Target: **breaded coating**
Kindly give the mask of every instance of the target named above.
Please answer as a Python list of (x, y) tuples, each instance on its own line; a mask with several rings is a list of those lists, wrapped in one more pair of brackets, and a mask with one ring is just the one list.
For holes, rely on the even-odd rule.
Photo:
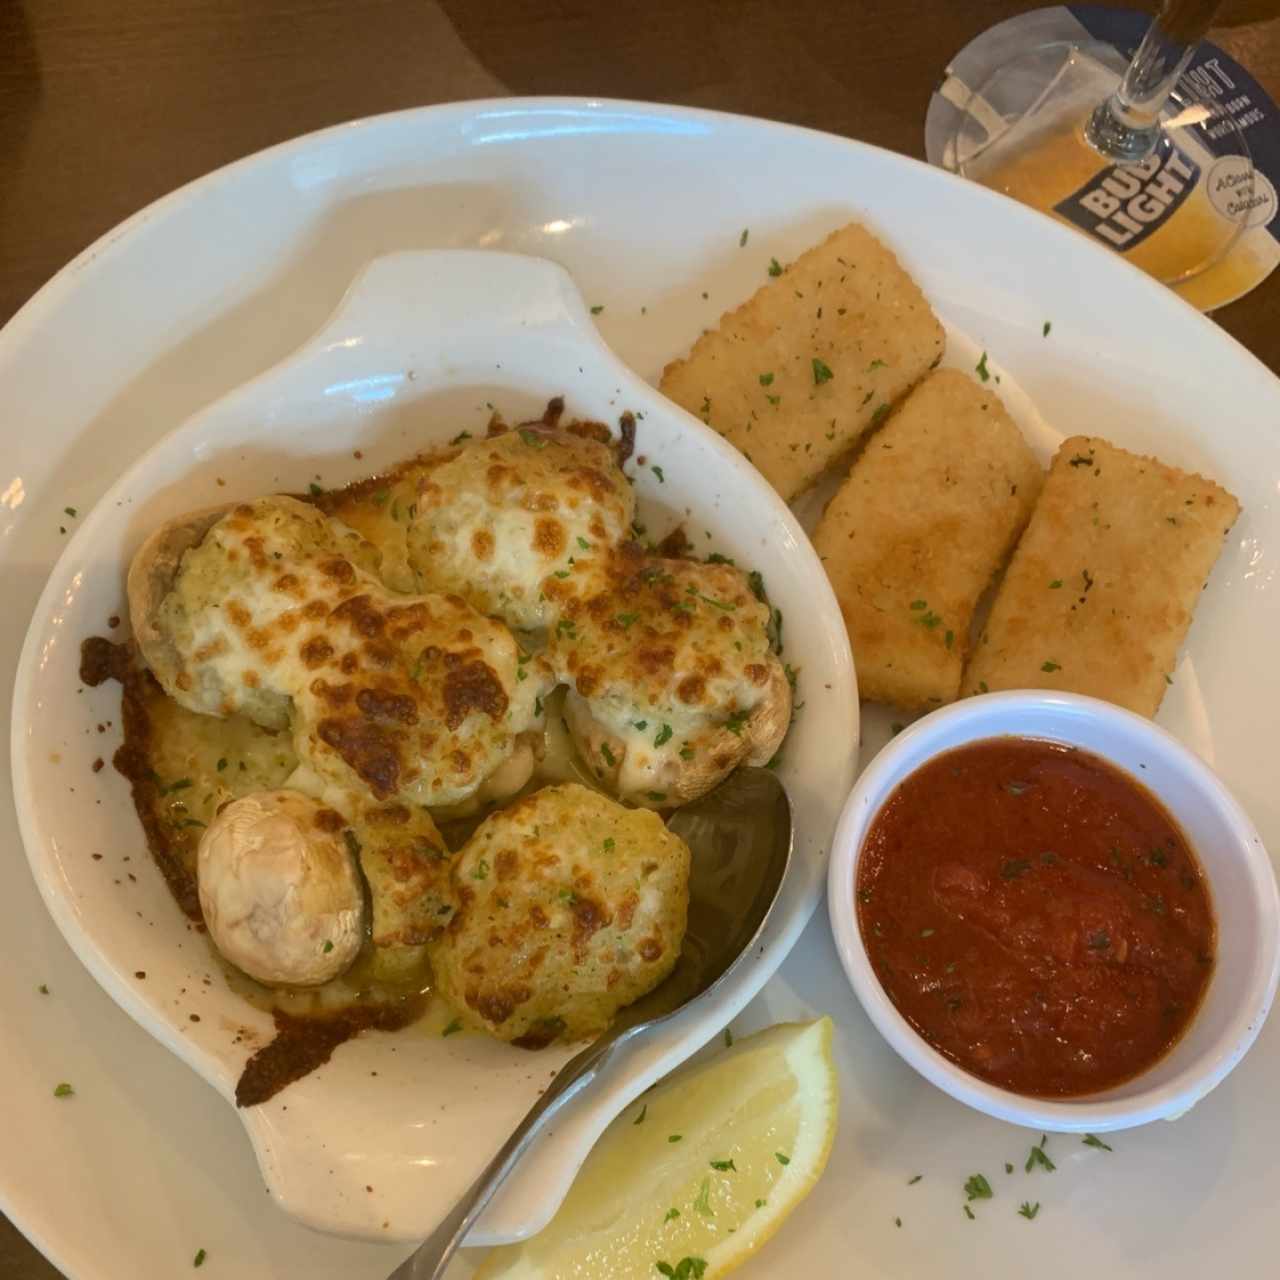
[(918, 710), (952, 701), (958, 696), (973, 610), (1028, 521), (1044, 478), (1041, 467), (994, 391), (953, 369), (931, 373), (872, 439), (822, 517), (813, 539), (841, 606), (854, 655), (861, 698)]
[(689, 355), (666, 366), (660, 386), (663, 393), (721, 433), (746, 456), (788, 502), (813, 484), (825, 469), (846, 452), (942, 357), (946, 335), (921, 291), (888, 248), (860, 224), (848, 224), (808, 251), (697, 340)]
[(709, 791), (740, 763), (763, 765), (776, 753), (790, 723), (791, 693), (787, 675), (770, 642), (771, 611), (746, 574), (730, 564), (652, 557), (630, 542), (605, 561), (580, 562), (569, 575), (546, 584), (560, 618), (549, 634), (546, 655), (558, 678), (571, 686), (565, 705), (566, 720), (580, 754), (599, 780), (631, 802), (662, 807), (686, 802)]
[(1020, 688), (1046, 688), (1094, 695), (1149, 717), (1158, 709), (1200, 593), (1240, 510), (1237, 499), (1211, 480), (1120, 449), (1099, 438), (1079, 436), (1064, 441), (1054, 459), (1044, 490), (993, 604), (992, 612), (964, 676), (963, 693)]
[(541, 1047), (555, 1039), (578, 1040), (600, 1034), (618, 1010), (651, 990), (667, 976), (678, 958), (686, 926), (690, 850), (653, 812), (627, 808), (579, 784), (566, 784), (542, 789), (491, 815), (457, 854), (452, 872), (457, 909), (444, 935), (430, 949), (437, 990), (467, 1025), (527, 1047)]

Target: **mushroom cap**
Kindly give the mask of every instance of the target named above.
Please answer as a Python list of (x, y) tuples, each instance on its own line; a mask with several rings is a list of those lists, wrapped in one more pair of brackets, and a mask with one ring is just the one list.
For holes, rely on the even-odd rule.
[(359, 952), (365, 933), (365, 893), (356, 861), (342, 837), (343, 821), (335, 812), (297, 791), (279, 790), (249, 794), (226, 805), (204, 832), (197, 852), (197, 874), (200, 903), (210, 935), (220, 954), (250, 976), (268, 985), (316, 986), (346, 971)]

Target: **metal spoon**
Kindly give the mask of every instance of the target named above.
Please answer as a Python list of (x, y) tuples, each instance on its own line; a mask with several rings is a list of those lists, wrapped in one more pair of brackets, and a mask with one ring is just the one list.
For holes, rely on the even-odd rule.
[(621, 1011), (608, 1031), (566, 1064), (501, 1149), (430, 1237), (390, 1275), (389, 1280), (438, 1280), (467, 1233), (544, 1125), (598, 1076), (624, 1045), (698, 1000), (708, 998), (737, 968), (749, 962), (789, 866), (793, 838), (791, 810), (786, 793), (772, 771), (742, 767), (712, 793), (676, 812), (668, 824), (692, 849), (688, 926), (681, 956), (671, 975), (649, 995)]

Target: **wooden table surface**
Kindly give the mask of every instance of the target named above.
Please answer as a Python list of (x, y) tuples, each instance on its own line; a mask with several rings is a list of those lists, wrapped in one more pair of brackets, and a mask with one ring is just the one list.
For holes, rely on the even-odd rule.
[[(1036, 0), (844, 0), (613, 0), (155, 0), (0, 0), (0, 323), (4, 322), (65, 262), (114, 224), (164, 193), (229, 161), (293, 136), (354, 117), (423, 104), (509, 94), (588, 94), (656, 100), (742, 112), (821, 128), (920, 157), (925, 104), (950, 55), (996, 21), (1039, 6)], [(1280, 0), (1226, 0), (1211, 37), (1253, 73), (1274, 99), (1280, 99)], [(1280, 373), (1280, 278), (1280, 272), (1215, 318), (1273, 369)], [(58, 1274), (0, 1216), (0, 1276), (5, 1280), (45, 1280)]]

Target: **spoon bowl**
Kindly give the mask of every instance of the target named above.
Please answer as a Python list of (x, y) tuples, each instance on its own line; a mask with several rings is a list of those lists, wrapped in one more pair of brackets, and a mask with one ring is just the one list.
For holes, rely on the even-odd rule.
[(768, 769), (740, 768), (710, 794), (676, 811), (668, 827), (683, 838), (692, 851), (688, 924), (677, 966), (656, 989), (621, 1011), (607, 1031), (568, 1062), (468, 1191), (427, 1240), (393, 1272), (389, 1280), (437, 1280), (469, 1230), (544, 1125), (604, 1070), (620, 1048), (716, 989), (739, 966), (747, 963), (776, 900), (792, 856), (793, 826), (790, 803), (782, 783)]

